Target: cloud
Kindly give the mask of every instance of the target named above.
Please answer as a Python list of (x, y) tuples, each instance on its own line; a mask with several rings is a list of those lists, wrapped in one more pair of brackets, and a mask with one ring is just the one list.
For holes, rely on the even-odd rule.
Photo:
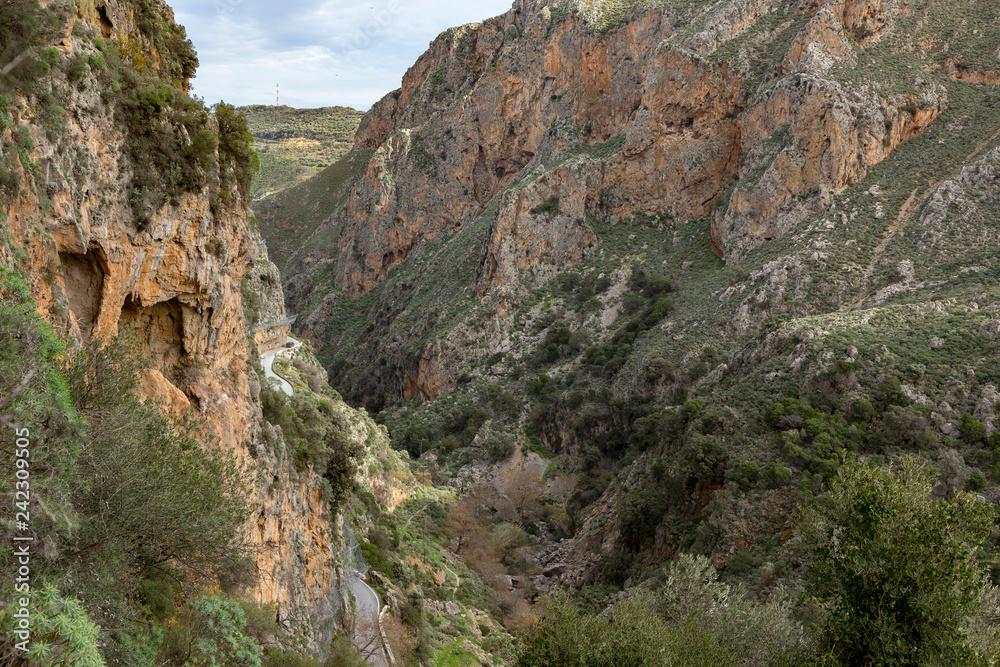
[(200, 65), (193, 83), (194, 92), (211, 104), (221, 99), (237, 105), (274, 103), (275, 83), (281, 83), (281, 103), (298, 108), (343, 105), (365, 110), (385, 94), (399, 87), (404, 73), (427, 48), (428, 44), (446, 28), (496, 16), (510, 9), (511, 0), (482, 0), (475, 2), (455, 0), (366, 0), (350, 2), (343, 0), (287, 0), (280, 2), (257, 0), (168, 0), (198, 51)]

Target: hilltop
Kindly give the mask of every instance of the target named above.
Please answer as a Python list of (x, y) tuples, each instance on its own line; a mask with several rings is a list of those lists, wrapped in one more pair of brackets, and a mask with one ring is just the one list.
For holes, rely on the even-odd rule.
[(247, 119), (261, 163), (261, 172), (253, 186), (252, 196), (255, 200), (303, 181), (336, 161), (351, 149), (355, 132), (364, 113), (351, 108), (338, 106), (309, 109), (297, 109), (286, 106), (249, 105), (237, 108)]

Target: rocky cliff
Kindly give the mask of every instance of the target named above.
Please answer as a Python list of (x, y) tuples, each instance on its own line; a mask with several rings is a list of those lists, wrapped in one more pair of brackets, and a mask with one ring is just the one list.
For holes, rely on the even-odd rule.
[[(249, 464), (256, 478), (248, 480), (256, 512), (245, 530), (257, 565), (253, 594), (259, 603), (278, 603), (281, 617), (295, 619), (297, 632), (308, 628), (310, 612), (333, 601), (343, 558), (342, 541), (321, 476), (296, 464), (294, 454), (286, 451), (281, 432), (263, 419), (252, 326), (285, 315), (279, 278), (245, 212), (246, 192), (238, 181), (240, 165), (214, 138), (224, 117), (209, 113), (169, 87), (171, 77), (182, 87), (189, 73), (186, 58), (194, 58), (165, 4), (109, 0), (54, 6), (47, 17), (58, 23), (57, 39), (41, 52), (45, 78), (32, 78), (3, 97), (3, 227), (11, 243), (0, 260), (9, 266), (19, 263), (32, 278), (31, 291), (41, 314), (76, 345), (95, 345), (127, 327), (136, 330), (153, 364), (142, 379), (142, 393), (173, 418), (202, 418), (205, 437)], [(349, 437), (374, 448), (385, 439), (372, 424), (341, 404), (346, 420), (358, 422)], [(138, 157), (129, 148), (142, 142), (151, 149)], [(186, 178), (173, 187), (168, 172)], [(170, 64), (180, 56), (185, 65), (174, 70)]]
[[(472, 252), (477, 263), (471, 286), (479, 297), (504, 300), (504, 295), (535, 287), (601, 248), (594, 232), (600, 221), (657, 219), (669, 227), (688, 220), (710, 219), (710, 247), (732, 267), (767, 242), (783, 237), (811, 216), (828, 211), (834, 196), (858, 181), (906, 141), (924, 132), (949, 105), (948, 81), (985, 81), (998, 66), (990, 24), (942, 7), (885, 0), (734, 0), (727, 2), (586, 3), (518, 2), (502, 17), (445, 31), (405, 75), (401, 88), (374, 105), (358, 129), (353, 160), (367, 160), (363, 173), (343, 174), (342, 197), (324, 200), (309, 230), (314, 240), (281, 260), (293, 309), (314, 313), (302, 330), (324, 342), (338, 293), (352, 300), (367, 293), (418, 249), (444, 243), (460, 230), (488, 224), (488, 235)], [(459, 364), (428, 382), (435, 353), (429, 348), (386, 355), (402, 366), (387, 387), (388, 396), (435, 395), (461, 373)], [(276, 228), (297, 217), (303, 192), (260, 205), (266, 235), (281, 236)], [(978, 27), (961, 39), (946, 40), (949, 29), (972, 19)]]
[(846, 461), (865, 459), (882, 465), (913, 453), (939, 465), (945, 490), (967, 488), (998, 499), (996, 458), (984, 444), (995, 420), (997, 277), (994, 169), (1000, 129), (1000, 14), (992, 2), (955, 0), (667, 0), (655, 2), (517, 2), (504, 16), (444, 32), (406, 74), (401, 88), (374, 106), (359, 128), (353, 157), (313, 181), (336, 197), (310, 197), (307, 186), (263, 202), (263, 235), (276, 238), (297, 219), (311, 238), (279, 260), (300, 332), (313, 340), (332, 380), (349, 401), (379, 409), (397, 447), (407, 449), (432, 476), (462, 480), (504, 453), (499, 432), (550, 461), (537, 491), (548, 507), (533, 517), (539, 544), (521, 571), (538, 591), (596, 581), (625, 585), (682, 551), (709, 554), (717, 568), (761, 591), (802, 582), (794, 515)]
[[(734, 262), (765, 241), (779, 237), (828, 198), (859, 179), (903, 141), (926, 128), (948, 103), (942, 88), (917, 76), (885, 86), (859, 60), (859, 53), (892, 38), (900, 3), (836, 1), (818, 3), (740, 1), (634, 12), (626, 20), (603, 17), (600, 3), (590, 13), (570, 11), (568, 4), (517, 2), (510, 13), (485, 23), (452, 29), (441, 35), (404, 77), (402, 88), (379, 102), (362, 122), (355, 147), (377, 152), (339, 214), (338, 283), (353, 297), (366, 292), (423, 239), (433, 239), (471, 221), (492, 198), (517, 182), (503, 203), (484, 262), (479, 292), (508, 283), (520, 272), (575, 262), (592, 242), (581, 219), (587, 214), (669, 213), (678, 220), (713, 217), (713, 248)], [(547, 200), (559, 200), (559, 214), (540, 224), (529, 211)]]

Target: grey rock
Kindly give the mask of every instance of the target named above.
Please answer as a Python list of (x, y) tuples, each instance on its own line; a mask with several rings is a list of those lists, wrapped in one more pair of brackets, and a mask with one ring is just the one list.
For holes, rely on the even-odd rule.
[(566, 564), (560, 563), (550, 567), (543, 571), (543, 574), (547, 577), (553, 578), (562, 575), (566, 569)]
[(988, 336), (991, 340), (996, 338), (999, 333), (1000, 335), (1000, 320), (998, 320), (979, 326), (978, 333)]

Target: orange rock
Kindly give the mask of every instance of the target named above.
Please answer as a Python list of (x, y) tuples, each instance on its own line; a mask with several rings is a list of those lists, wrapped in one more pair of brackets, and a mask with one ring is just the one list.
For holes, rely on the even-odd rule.
[(179, 420), (189, 413), (191, 406), (190, 400), (176, 386), (171, 383), (158, 371), (154, 369), (149, 369), (144, 372), (140, 384), (140, 392), (144, 400), (153, 402), (166, 415), (172, 419)]

